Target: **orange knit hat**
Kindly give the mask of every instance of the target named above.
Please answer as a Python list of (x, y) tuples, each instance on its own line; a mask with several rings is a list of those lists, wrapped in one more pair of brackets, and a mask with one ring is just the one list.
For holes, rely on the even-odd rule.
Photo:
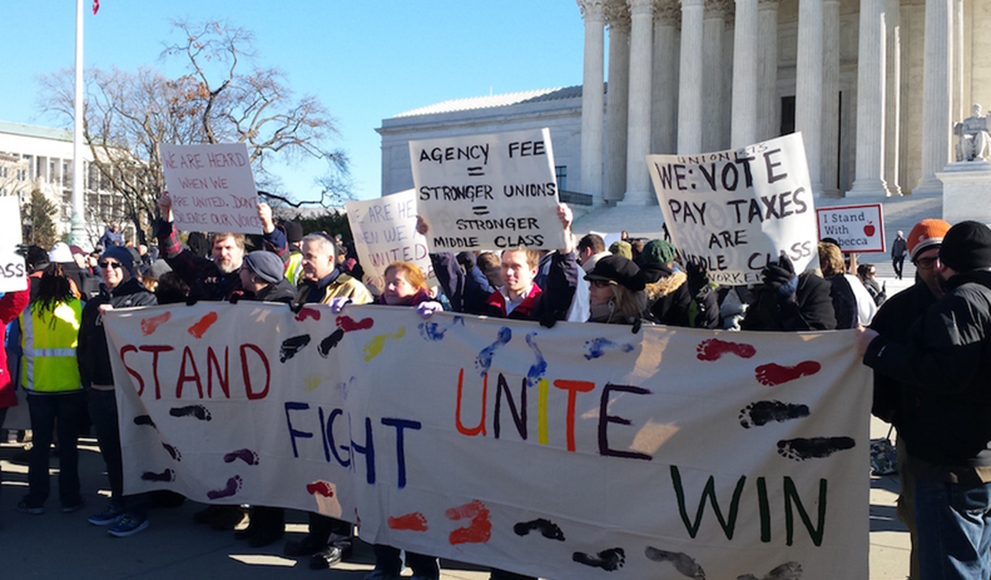
[(919, 253), (930, 247), (941, 245), (945, 235), (950, 228), (950, 224), (941, 219), (924, 219), (913, 227), (907, 239), (907, 248), (909, 252), (910, 259), (914, 261)]

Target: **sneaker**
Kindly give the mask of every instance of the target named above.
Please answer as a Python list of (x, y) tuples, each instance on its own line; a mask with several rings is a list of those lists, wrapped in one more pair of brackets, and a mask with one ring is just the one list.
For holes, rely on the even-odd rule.
[(108, 534), (117, 537), (127, 537), (135, 534), (147, 528), (149, 524), (147, 517), (138, 517), (128, 513), (123, 513), (108, 530)]
[(17, 504), (17, 508), (20, 512), (32, 515), (39, 515), (44, 513), (45, 509), (43, 505), (33, 505), (28, 503), (27, 500), (22, 500)]
[(338, 546), (332, 544), (315, 553), (310, 556), (309, 564), (309, 568), (315, 570), (327, 569), (332, 567), (338, 563), (343, 559), (343, 550)]
[(96, 526), (105, 526), (113, 524), (122, 514), (123, 512), (111, 504), (103, 511), (93, 515), (88, 518), (89, 523)]

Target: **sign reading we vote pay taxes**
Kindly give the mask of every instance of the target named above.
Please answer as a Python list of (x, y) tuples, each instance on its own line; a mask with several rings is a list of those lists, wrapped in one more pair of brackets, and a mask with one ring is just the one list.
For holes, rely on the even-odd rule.
[(549, 128), (539, 130), (519, 131), (496, 134), (415, 141), (409, 143), (418, 214), (428, 226), (426, 237), (431, 252), (489, 249), (494, 250), (521, 247), (529, 249), (551, 249), (564, 247), (564, 233), (557, 215), (558, 196)]
[(172, 209), (175, 223), (178, 228), (185, 230), (261, 234), (262, 227), (257, 208), (258, 200), (246, 143), (232, 144), (180, 145), (159, 144), (165, 181), (173, 204)]

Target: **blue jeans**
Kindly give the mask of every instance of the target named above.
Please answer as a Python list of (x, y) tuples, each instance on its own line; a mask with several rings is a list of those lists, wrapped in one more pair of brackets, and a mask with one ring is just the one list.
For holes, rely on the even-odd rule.
[(29, 492), (25, 500), (30, 507), (42, 507), (50, 495), (49, 467), (50, 459), (50, 449), (57, 420), (59, 447), (59, 494), (62, 507), (71, 507), (81, 503), (77, 441), (85, 413), (85, 393), (80, 390), (66, 393), (41, 395), (29, 394), (27, 398), (33, 438), (33, 444), (29, 460)]
[(98, 445), (105, 462), (111, 491), (111, 504), (120, 511), (126, 511), (137, 517), (144, 517), (147, 502), (145, 493), (125, 497), (123, 493), (123, 476), (122, 455), (118, 421), (118, 412), (114, 390), (102, 390), (90, 389), (87, 393), (89, 414), (97, 437)]
[(918, 530), (918, 547), (920, 576), (922, 580), (938, 579), (943, 580), (957, 579), (986, 580), (991, 576), (991, 483), (952, 483), (919, 476), (915, 483), (915, 517)]

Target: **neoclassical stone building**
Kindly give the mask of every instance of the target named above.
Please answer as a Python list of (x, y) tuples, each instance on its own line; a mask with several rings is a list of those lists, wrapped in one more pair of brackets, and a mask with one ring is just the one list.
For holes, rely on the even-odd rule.
[(972, 103), (991, 104), (991, 2), (982, 0), (576, 0), (584, 22), (584, 68), (580, 99), (572, 88), (544, 91), (537, 98), (506, 95), (443, 103), (383, 120), (383, 194), (411, 185), (405, 140), (540, 126), (551, 126), (558, 166), (568, 177), (564, 189), (591, 195), (594, 206), (642, 206), (655, 203), (644, 158), (649, 153), (695, 153), (736, 147), (795, 131), (803, 133), (814, 188), (820, 196), (873, 198), (914, 193), (939, 193), (942, 185), (934, 175), (953, 159), (952, 123), (969, 115)]

